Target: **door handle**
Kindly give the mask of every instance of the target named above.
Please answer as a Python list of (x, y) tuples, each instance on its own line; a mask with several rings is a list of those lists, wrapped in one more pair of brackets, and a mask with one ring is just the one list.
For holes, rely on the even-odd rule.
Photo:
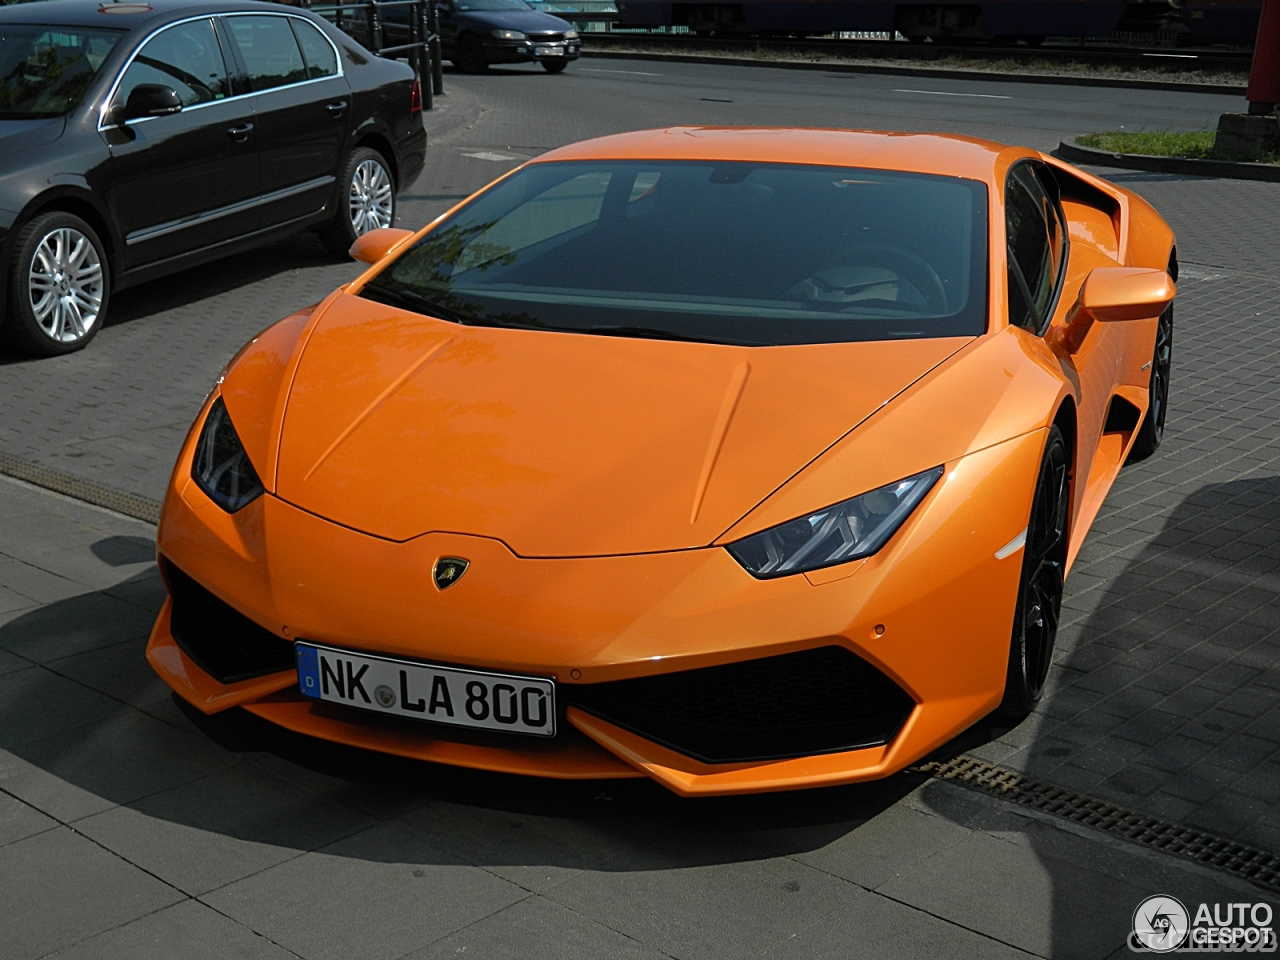
[(235, 140), (240, 142), (244, 141), (252, 130), (254, 125), (250, 122), (239, 126), (234, 126), (227, 129), (227, 133)]
[(347, 108), (347, 101), (338, 101), (327, 104), (326, 108), (334, 117), (338, 115)]

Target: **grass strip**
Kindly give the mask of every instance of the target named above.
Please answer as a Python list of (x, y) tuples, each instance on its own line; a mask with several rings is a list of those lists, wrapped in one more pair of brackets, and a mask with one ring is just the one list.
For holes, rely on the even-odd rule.
[(1173, 131), (1108, 131), (1083, 135), (1075, 139), (1078, 145), (1113, 153), (1198, 159), (1208, 159), (1214, 144), (1215, 133), (1211, 131), (1177, 132)]

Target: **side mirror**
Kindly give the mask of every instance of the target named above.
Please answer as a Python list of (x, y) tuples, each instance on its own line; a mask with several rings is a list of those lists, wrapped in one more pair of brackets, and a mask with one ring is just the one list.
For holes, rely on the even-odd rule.
[(182, 102), (176, 91), (167, 86), (159, 84), (138, 84), (131, 92), (123, 108), (118, 115), (121, 122), (138, 118), (162, 116), (177, 113), (182, 110)]
[(352, 259), (366, 263), (373, 264), (380, 261), (402, 242), (414, 235), (413, 231), (397, 228), (379, 228), (367, 232), (358, 237), (349, 249), (349, 254)]
[(1157, 318), (1168, 308), (1177, 293), (1175, 283), (1165, 270), (1145, 268), (1108, 267), (1094, 269), (1086, 279), (1058, 339), (1066, 351), (1074, 353), (1079, 349), (1094, 322), (1116, 322)]

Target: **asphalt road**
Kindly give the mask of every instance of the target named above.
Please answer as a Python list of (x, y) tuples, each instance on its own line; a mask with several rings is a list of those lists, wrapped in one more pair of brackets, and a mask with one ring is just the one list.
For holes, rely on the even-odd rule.
[[(145, 527), (7, 482), (0, 482), (0, 956), (39, 957), (64, 948), (73, 956), (269, 956), (681, 956), (1125, 956), (1124, 927), (1142, 895), (1170, 892), (1187, 900), (1276, 900), (1274, 895), (942, 785), (902, 777), (874, 787), (705, 804), (681, 803), (649, 783), (579, 788), (410, 765), (312, 744), (232, 713), (208, 722), (178, 708), (140, 658), (160, 596)], [(1168, 442), (1155, 459), (1124, 471), (1068, 583), (1067, 615), (1045, 706), (1015, 730), (979, 728), (957, 748), (1138, 810), (1280, 852), (1280, 429), (1274, 371), (1280, 364), (1280, 185), (1110, 171), (1098, 171), (1146, 195), (1178, 230), (1182, 263)], [(629, 129), (687, 123), (826, 125), (959, 132), (1049, 149), (1068, 134), (1126, 126), (1204, 128), (1243, 103), (1223, 96), (1001, 82), (950, 81), (589, 58), (555, 78), (535, 68), (446, 77), (451, 110), (478, 103), (480, 119), (434, 145), (424, 174), (402, 199), (400, 224), (417, 227), (524, 158), (573, 140)], [(356, 275), (356, 265), (331, 261), (311, 237), (303, 237), (122, 294), (115, 320), (84, 353), (47, 362), (0, 358), (0, 451), (157, 499), (191, 417), (221, 365), (255, 331)]]

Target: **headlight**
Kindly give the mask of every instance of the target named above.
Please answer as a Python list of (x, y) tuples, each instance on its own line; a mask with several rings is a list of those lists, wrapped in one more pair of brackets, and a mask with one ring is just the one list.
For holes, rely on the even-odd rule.
[(234, 513), (261, 495), (264, 489), (234, 429), (223, 400), (220, 396), (211, 407), (197, 443), (192, 468), (192, 477), (202, 490), (220, 507), (228, 513)]
[(527, 39), (526, 35), (519, 31), (499, 29), (492, 30), (492, 36), (497, 39), (504, 40), (511, 40), (518, 41)]
[(579, 39), (579, 33), (574, 29), (570, 29), (564, 33), (564, 38), (567, 40), (575, 40)]
[(943, 473), (941, 466), (874, 490), (802, 518), (790, 521), (727, 545), (728, 552), (752, 575), (762, 580), (821, 568), (868, 556), (879, 550), (902, 524)]

